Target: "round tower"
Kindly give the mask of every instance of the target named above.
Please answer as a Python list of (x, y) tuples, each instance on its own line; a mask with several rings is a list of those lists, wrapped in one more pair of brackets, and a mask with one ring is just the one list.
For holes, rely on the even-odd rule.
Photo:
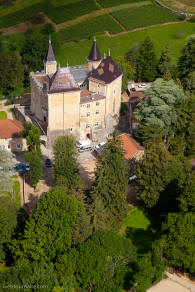
[(88, 71), (91, 72), (96, 69), (99, 65), (101, 61), (101, 58), (98, 48), (96, 41), (96, 37), (94, 37), (94, 41), (90, 52), (88, 58), (87, 56), (88, 64)]

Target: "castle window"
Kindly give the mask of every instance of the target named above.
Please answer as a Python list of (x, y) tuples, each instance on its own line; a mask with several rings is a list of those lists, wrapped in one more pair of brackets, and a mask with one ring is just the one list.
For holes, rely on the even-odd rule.
[(87, 112), (87, 117), (90, 116), (90, 112)]
[(87, 108), (90, 108), (90, 104), (87, 104)]
[(90, 124), (86, 124), (86, 128), (89, 128), (90, 126)]
[(95, 126), (98, 126), (100, 124), (97, 122), (96, 121)]
[(96, 110), (96, 114), (99, 114), (99, 110)]
[(17, 144), (17, 149), (21, 149), (21, 144)]
[(70, 132), (74, 131), (73, 130), (73, 128), (70, 128)]
[(96, 102), (96, 106), (99, 106), (99, 102)]
[(8, 145), (8, 149), (10, 149), (10, 145)]

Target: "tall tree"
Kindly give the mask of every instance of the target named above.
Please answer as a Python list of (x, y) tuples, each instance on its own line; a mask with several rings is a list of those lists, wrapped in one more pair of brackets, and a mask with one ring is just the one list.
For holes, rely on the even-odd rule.
[(25, 153), (24, 157), (25, 161), (29, 163), (30, 165), (30, 178), (33, 186), (35, 189), (40, 179), (42, 178), (43, 174), (42, 164), (42, 160), (40, 156), (37, 152), (37, 151), (34, 150), (27, 153)]
[(54, 159), (54, 178), (57, 185), (64, 185), (69, 189), (78, 189), (81, 185), (82, 181), (80, 175), (79, 175), (77, 158), (78, 156), (78, 151), (76, 145), (76, 141), (73, 135), (68, 135), (64, 136), (61, 136), (57, 138), (53, 147)]
[(178, 196), (179, 203), (179, 207), (181, 211), (186, 212), (195, 212), (195, 174), (194, 172), (190, 172), (184, 181), (183, 179), (180, 185), (181, 192), (179, 198)]
[(150, 38), (148, 37), (147, 37), (142, 44), (140, 49), (140, 53), (138, 58), (137, 61), (137, 80), (140, 81), (145, 81), (149, 82), (154, 81), (154, 80), (156, 76), (156, 68), (157, 62), (153, 44)]
[[(97, 162), (97, 168), (95, 173), (96, 177), (91, 194), (94, 202), (97, 197), (103, 206), (107, 218), (100, 218), (100, 222), (102, 227), (102, 221), (104, 221), (106, 228), (111, 229), (118, 229), (125, 215), (127, 210), (126, 195), (128, 186), (127, 171), (127, 166), (124, 161), (123, 154), (123, 149), (119, 138), (116, 132), (114, 131), (112, 140), (108, 144), (106, 148), (101, 155), (99, 155)], [(99, 218), (96, 216), (96, 226), (93, 227), (98, 230), (99, 228), (98, 224)], [(94, 209), (97, 207), (94, 205)]]
[(176, 121), (177, 117), (176, 111), (174, 109), (175, 104), (181, 100), (187, 99), (186, 97), (176, 84), (172, 80), (168, 81), (164, 81), (163, 79), (158, 79), (153, 83), (153, 87), (148, 89), (145, 93), (145, 98), (139, 103), (135, 112), (134, 113), (135, 118), (140, 122), (150, 126), (155, 125), (160, 127), (165, 130), (165, 135), (170, 131), (173, 124)]
[(8, 197), (0, 197), (0, 262), (4, 262), (6, 255), (6, 250), (8, 250), (8, 244), (10, 243), (17, 225), (17, 218), (19, 211), (19, 206)]
[(186, 89), (192, 93), (194, 93), (195, 95), (195, 69), (194, 71), (189, 73), (187, 77), (186, 85)]
[(44, 193), (38, 203), (35, 212), (31, 214), (25, 227), (24, 234), (20, 239), (13, 242), (11, 249), (14, 254), (15, 259), (27, 258), (31, 261), (48, 261), (46, 262), (54, 261), (56, 257), (68, 250), (71, 247), (74, 230), (80, 207), (80, 203), (78, 203), (74, 197), (67, 195), (59, 188), (53, 188), (48, 193)]
[(0, 148), (0, 194), (2, 194), (13, 191), (12, 190), (13, 184), (13, 180), (11, 179), (12, 171), (13, 168), (16, 162), (15, 158), (13, 154), (5, 150)]
[(191, 72), (195, 71), (195, 38), (190, 38), (186, 45), (184, 46), (181, 57), (179, 59), (178, 64), (178, 68), (179, 76), (182, 82), (182, 86), (183, 85), (185, 89), (187, 86), (188, 77)]
[(172, 67), (171, 63), (170, 50), (170, 46), (168, 45), (166, 45), (161, 55), (157, 66), (157, 70), (159, 77), (162, 77), (165, 73), (169, 71), (170, 73), (171, 71), (171, 65)]
[(23, 87), (22, 83), (24, 78), (24, 74), (23, 67), (20, 60), (16, 54), (15, 52), (2, 50), (0, 54), (0, 92), (1, 90), (3, 94), (8, 94), (19, 89)]
[(130, 48), (128, 52), (125, 54), (125, 58), (128, 63), (134, 68), (134, 69), (136, 73), (137, 65), (137, 61), (140, 53), (141, 43), (134, 43)]
[(127, 62), (125, 61), (124, 57), (120, 56), (119, 55), (116, 59), (115, 57), (115, 61), (118, 66), (123, 74), (122, 81), (122, 91), (125, 92), (127, 90), (128, 80), (132, 80), (134, 77), (134, 70), (132, 66)]
[(174, 213), (170, 213), (167, 218), (165, 223), (163, 224), (162, 229), (165, 234), (161, 239), (162, 245), (161, 243), (163, 254), (167, 260), (169, 265), (171, 265), (184, 271), (188, 271), (193, 274), (195, 273), (195, 213), (188, 213), (184, 214)]
[(28, 146), (28, 150), (31, 151), (35, 150), (41, 157), (41, 151), (40, 147), (41, 143), (40, 138), (40, 130), (33, 124), (29, 122), (25, 122), (24, 125), (24, 129), (21, 133), (21, 134), (26, 140)]

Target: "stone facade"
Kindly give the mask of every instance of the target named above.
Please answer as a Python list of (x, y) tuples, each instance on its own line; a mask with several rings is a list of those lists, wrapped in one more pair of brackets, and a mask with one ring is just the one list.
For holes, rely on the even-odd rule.
[[(86, 139), (86, 137), (93, 138), (93, 133), (101, 132), (101, 130), (109, 136), (111, 127), (113, 130), (113, 125), (110, 125), (112, 119), (107, 119), (108, 116), (115, 117), (119, 115), (121, 100), (121, 94), (122, 74), (110, 56), (105, 57), (102, 61), (97, 46), (95, 39), (88, 59), (88, 71), (86, 66), (59, 68), (57, 70), (57, 64), (54, 56), (52, 47), (50, 42), (44, 62), (44, 72), (30, 73), (31, 91), (31, 111), (39, 122), (44, 123), (47, 129), (48, 145), (50, 148), (57, 136), (69, 133), (74, 134), (78, 140)], [(94, 139), (98, 139), (94, 133)]]

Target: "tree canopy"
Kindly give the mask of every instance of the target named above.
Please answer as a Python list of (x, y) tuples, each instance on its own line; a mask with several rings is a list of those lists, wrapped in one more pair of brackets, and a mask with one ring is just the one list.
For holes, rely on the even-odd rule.
[(146, 125), (157, 125), (163, 129), (167, 132), (169, 132), (171, 127), (176, 120), (177, 116), (175, 109), (174, 111), (174, 106), (178, 101), (186, 99), (186, 97), (184, 94), (174, 82), (173, 80), (167, 81), (162, 80), (164, 79), (158, 79), (153, 83), (153, 87), (148, 89), (145, 93), (145, 97), (138, 105), (134, 114), (135, 117), (140, 123), (144, 123)]
[(16, 161), (14, 156), (12, 153), (0, 148), (0, 194), (2, 194), (13, 191), (12, 190), (13, 184), (13, 180), (11, 179), (12, 171), (12, 170), (15, 165)]

